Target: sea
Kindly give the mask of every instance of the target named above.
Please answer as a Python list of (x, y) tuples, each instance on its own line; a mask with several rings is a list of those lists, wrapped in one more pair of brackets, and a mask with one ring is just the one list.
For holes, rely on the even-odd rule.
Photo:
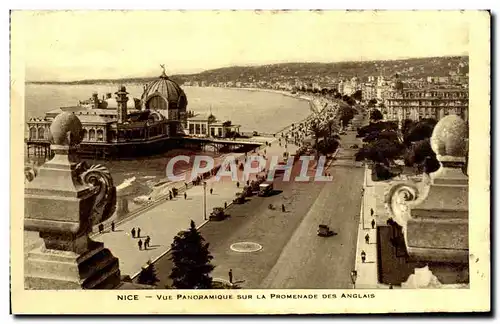
[[(207, 114), (211, 112), (218, 119), (222, 121), (230, 120), (234, 124), (240, 124), (242, 132), (276, 133), (293, 123), (301, 121), (311, 114), (310, 105), (308, 101), (273, 92), (209, 87), (183, 87), (188, 100), (188, 109), (196, 113)], [(87, 161), (92, 164), (102, 164), (109, 169), (116, 185), (127, 199), (130, 212), (140, 207), (139, 198), (147, 199), (152, 193), (157, 183), (165, 181), (165, 168), (169, 159), (178, 154), (196, 154), (191, 152), (177, 150), (150, 157), (115, 161), (103, 160)], [(113, 93), (117, 91), (118, 86), (111, 84), (65, 85), (27, 84), (25, 90), (25, 120), (34, 117), (43, 117), (46, 112), (60, 107), (76, 105), (79, 101), (90, 98), (93, 92), (97, 92), (100, 98), (107, 93)], [(143, 84), (125, 84), (130, 97), (140, 98), (143, 90)], [(177, 170), (183, 172), (187, 170)]]

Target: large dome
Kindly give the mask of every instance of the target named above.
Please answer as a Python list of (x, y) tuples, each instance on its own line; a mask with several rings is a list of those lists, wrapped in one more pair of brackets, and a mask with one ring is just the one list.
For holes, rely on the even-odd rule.
[(141, 99), (145, 107), (148, 108), (148, 102), (152, 99), (156, 97), (160, 97), (165, 100), (168, 106), (173, 106), (177, 108), (184, 109), (186, 108), (187, 104), (186, 96), (184, 92), (177, 83), (172, 80), (166, 75), (164, 70), (162, 74), (158, 79), (153, 81), (146, 85)]

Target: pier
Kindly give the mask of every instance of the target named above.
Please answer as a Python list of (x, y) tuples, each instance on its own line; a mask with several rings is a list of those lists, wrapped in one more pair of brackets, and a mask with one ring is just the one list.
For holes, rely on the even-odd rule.
[[(265, 144), (265, 140), (261, 139), (243, 138), (224, 138), (202, 137), (171, 137), (155, 140), (138, 142), (134, 141), (121, 142), (117, 143), (94, 143), (90, 145), (83, 143), (79, 145), (78, 153), (80, 156), (98, 159), (112, 159), (124, 157), (147, 155), (162, 153), (175, 148), (185, 148), (197, 151), (205, 151), (209, 150), (217, 153), (222, 152), (233, 152), (250, 151)], [(50, 144), (49, 140), (25, 140), (27, 151), (27, 157), (48, 158), (51, 156)]]

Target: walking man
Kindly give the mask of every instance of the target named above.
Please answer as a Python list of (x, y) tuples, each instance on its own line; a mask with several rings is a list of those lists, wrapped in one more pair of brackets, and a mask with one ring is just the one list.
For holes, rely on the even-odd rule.
[(185, 201), (187, 198), (187, 194), (188, 193), (184, 192), (184, 197)]
[(137, 230), (137, 237), (140, 238), (141, 236), (141, 230), (139, 227)]
[(233, 281), (233, 276), (232, 269), (230, 269), (228, 274), (229, 278), (229, 281), (232, 285)]
[(115, 229), (115, 225), (114, 221), (112, 221), (111, 225), (111, 229), (114, 233)]
[(375, 221), (373, 218), (371, 222), (372, 229), (376, 228), (375, 227)]
[(213, 188), (210, 188), (210, 193), (212, 196), (213, 190)]
[(101, 222), (101, 225), (100, 223), (98, 227), (99, 233), (103, 233), (102, 232), (104, 228), (104, 226)]
[(363, 250), (362, 249), (361, 256), (362, 262), (365, 263), (366, 259), (366, 252)]
[(135, 238), (136, 231), (135, 228), (132, 228), (131, 233), (133, 238)]
[(282, 208), (282, 212), (283, 212), (287, 211), (285, 210), (285, 206), (283, 203), (281, 206)]
[(240, 183), (238, 181), (236, 184), (237, 188), (241, 187), (240, 186)]
[(372, 216), (373, 216), (374, 212), (372, 208), (370, 209), (371, 215)]
[(369, 244), (369, 237), (370, 239), (368, 232), (365, 236), (365, 240), (366, 244)]
[(138, 244), (139, 250), (142, 250), (142, 243), (143, 243), (141, 239), (139, 239)]
[(145, 249), (147, 249), (150, 245), (150, 236), (147, 236), (145, 240), (144, 245)]

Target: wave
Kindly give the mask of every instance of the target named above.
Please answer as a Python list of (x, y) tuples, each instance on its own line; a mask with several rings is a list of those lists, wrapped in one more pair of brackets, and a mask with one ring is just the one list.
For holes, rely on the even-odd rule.
[(125, 179), (122, 183), (116, 186), (117, 191), (120, 190), (124, 189), (130, 186), (136, 179), (136, 178), (134, 175), (133, 177)]

